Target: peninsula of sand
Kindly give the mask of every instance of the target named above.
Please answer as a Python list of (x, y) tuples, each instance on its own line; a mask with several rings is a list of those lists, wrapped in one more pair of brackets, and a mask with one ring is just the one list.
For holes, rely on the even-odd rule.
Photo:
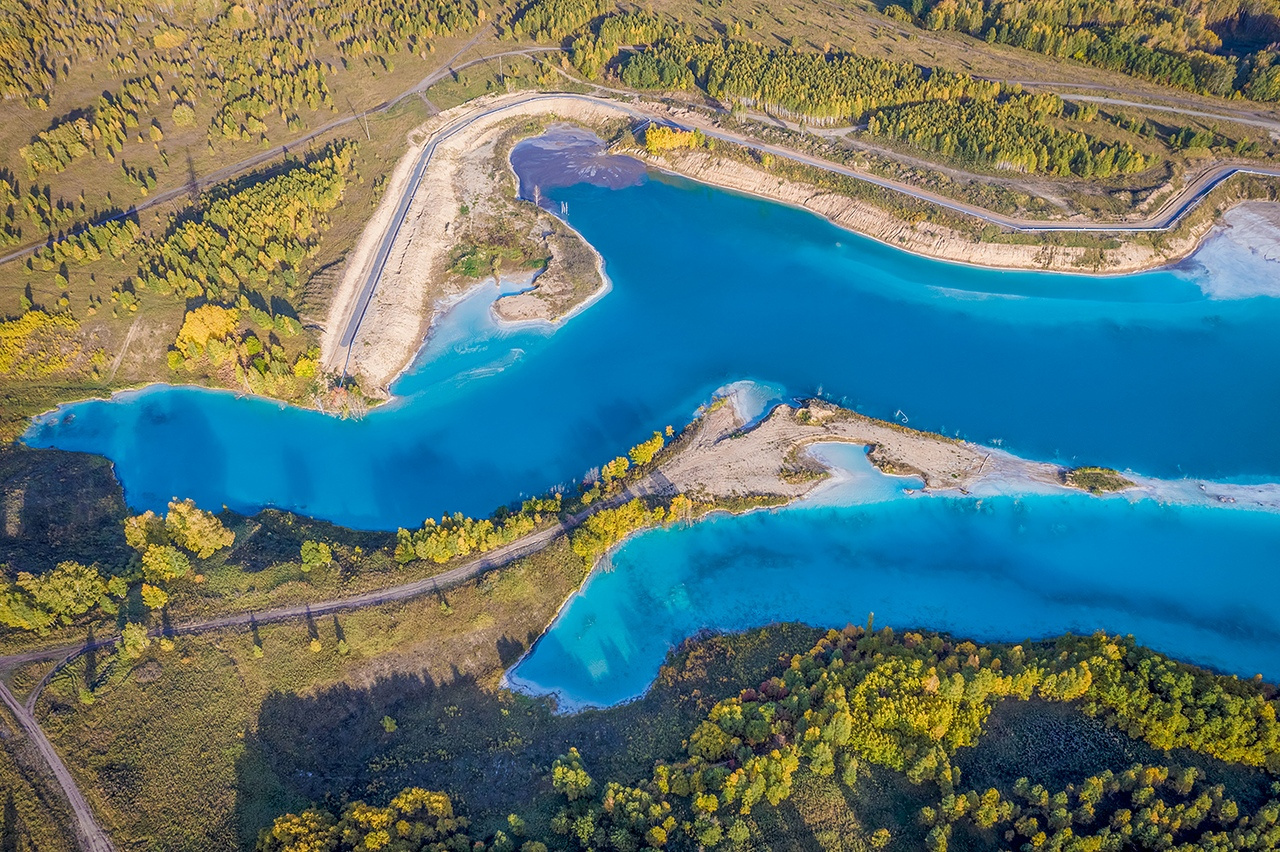
[[(1186, 480), (1165, 480), (1098, 469), (1070, 469), (1057, 464), (1027, 460), (1006, 451), (874, 419), (819, 399), (778, 405), (754, 423), (734, 404), (715, 404), (692, 424), (677, 450), (664, 461), (657, 472), (632, 490), (669, 497), (679, 494), (712, 502), (735, 498), (772, 499), (784, 504), (811, 495), (830, 474), (827, 465), (807, 450), (817, 444), (842, 443), (867, 446), (870, 461), (884, 473), (919, 478), (924, 491), (940, 495), (1018, 495), (1089, 490), (1096, 494), (1118, 493), (1131, 500), (1148, 499), (1169, 503), (1280, 511), (1280, 488), (1273, 484), (1247, 484)], [(1105, 488), (1090, 487), (1087, 480), (1076, 475), (1088, 470), (1106, 473)], [(722, 400), (734, 403), (736, 393)]]
[[(330, 305), (322, 339), (323, 364), (331, 372), (360, 377), (369, 393), (386, 396), (391, 381), (408, 365), (421, 346), (438, 311), (477, 282), (456, 272), (456, 261), (481, 232), (514, 227), (519, 238), (537, 242), (548, 262), (540, 273), (522, 273), (531, 279), (528, 291), (499, 299), (494, 308), (500, 320), (558, 322), (607, 288), (600, 257), (567, 223), (520, 198), (508, 155), (515, 140), (536, 134), (549, 121), (569, 122), (599, 131), (653, 120), (718, 133), (705, 115), (693, 109), (567, 93), (525, 93), (483, 97), (438, 114), (408, 135), (408, 148), (388, 180), (383, 200), (348, 259)], [(1266, 203), (1237, 205), (1219, 220), (1206, 216), (1156, 245), (1122, 238), (1106, 251), (1104, 269), (1089, 268), (1090, 249), (1052, 244), (1046, 241), (988, 242), (952, 227), (926, 221), (907, 221), (872, 203), (778, 175), (753, 160), (705, 150), (674, 150), (655, 157), (634, 146), (619, 151), (645, 160), (651, 166), (706, 183), (807, 209), (846, 229), (931, 258), (997, 268), (1117, 274), (1161, 267), (1187, 257), (1214, 230), (1237, 229), (1267, 256), (1280, 256), (1280, 206)]]

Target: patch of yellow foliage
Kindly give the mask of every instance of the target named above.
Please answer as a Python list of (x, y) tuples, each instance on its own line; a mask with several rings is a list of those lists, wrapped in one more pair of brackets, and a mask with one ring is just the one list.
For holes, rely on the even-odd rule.
[(211, 340), (222, 340), (230, 336), (236, 330), (239, 319), (238, 309), (207, 304), (187, 313), (182, 326), (178, 333), (175, 345), (179, 349), (196, 355), (204, 349)]
[(17, 319), (0, 323), (0, 376), (13, 379), (35, 379), (66, 371), (76, 365), (83, 353), (83, 345), (78, 335), (79, 323), (70, 316), (32, 310)]
[(157, 50), (166, 50), (178, 47), (185, 43), (187, 39), (187, 35), (185, 31), (175, 28), (171, 29), (167, 28), (156, 31), (153, 35), (152, 39), (154, 46)]
[(698, 148), (706, 146), (707, 142), (705, 135), (698, 130), (688, 131), (655, 124), (650, 124), (645, 131), (644, 136), (645, 147), (652, 155), (663, 151), (684, 148)]

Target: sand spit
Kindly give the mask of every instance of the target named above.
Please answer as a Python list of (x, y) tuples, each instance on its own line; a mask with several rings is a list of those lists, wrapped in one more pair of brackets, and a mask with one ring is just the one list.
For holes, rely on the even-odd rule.
[[(371, 219), (347, 263), (328, 316), (321, 342), (325, 369), (363, 377), (368, 388), (385, 390), (420, 348), (438, 302), (460, 293), (470, 284), (447, 274), (449, 255), (456, 244), (461, 217), (494, 201), (511, 176), (508, 168), (494, 168), (496, 147), (514, 119), (551, 115), (591, 124), (618, 117), (618, 110), (571, 98), (540, 100), (484, 115), (501, 99), (484, 98), (438, 114), (409, 135), (409, 147), (388, 180), (383, 201)], [(394, 209), (409, 188), (417, 162), (431, 141), (458, 121), (472, 115), (479, 117), (439, 141), (421, 178), (349, 351), (341, 341), (360, 306), (360, 294), (375, 262), (378, 249), (394, 217)], [(545, 276), (552, 309), (521, 300), (507, 312), (511, 317), (554, 318), (557, 308), (562, 313), (574, 307), (559, 304), (565, 276), (555, 270), (555, 259), (577, 251), (567, 243), (579, 237), (569, 229), (552, 228), (549, 242), (553, 259)]]
[[(823, 401), (811, 400), (802, 407), (779, 405), (756, 426), (743, 429), (744, 421), (732, 404), (714, 405), (699, 421), (683, 447), (652, 476), (649, 491), (667, 496), (682, 492), (692, 497), (713, 498), (775, 497), (789, 502), (808, 496), (824, 482), (825, 467), (805, 449), (819, 443), (851, 443), (870, 447), (870, 460), (885, 473), (919, 477), (928, 493), (981, 496), (1080, 493), (1063, 483), (1066, 469), (1056, 464), (1026, 460), (1008, 452), (872, 419)], [(1165, 503), (1212, 506), (1280, 512), (1280, 485), (1220, 483), (1195, 480), (1160, 480), (1126, 473), (1133, 486), (1099, 499), (1150, 499)]]
[(715, 406), (702, 417), (688, 443), (659, 470), (660, 493), (720, 498), (766, 496), (792, 500), (805, 496), (823, 480), (823, 466), (803, 450), (814, 443), (844, 442), (869, 446), (871, 460), (884, 472), (918, 476), (930, 491), (1013, 493), (1062, 488), (1061, 469), (1056, 465), (1023, 460), (1001, 451), (875, 420), (815, 399), (802, 408), (780, 404), (755, 427), (742, 431), (743, 422), (732, 404)]

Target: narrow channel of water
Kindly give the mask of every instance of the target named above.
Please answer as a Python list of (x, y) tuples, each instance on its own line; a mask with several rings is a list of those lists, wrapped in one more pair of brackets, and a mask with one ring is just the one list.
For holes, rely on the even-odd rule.
[[(1152, 476), (1280, 479), (1280, 444), (1273, 436), (1280, 414), (1280, 298), (1209, 298), (1202, 267), (1113, 278), (999, 272), (929, 261), (856, 236), (801, 211), (666, 176), (618, 189), (581, 183), (539, 192), (601, 251), (614, 288), (560, 329), (498, 327), (487, 310), (494, 291), (478, 291), (444, 319), (415, 366), (394, 388), (403, 397), (355, 422), (223, 392), (165, 386), (67, 406), (36, 420), (25, 438), (31, 444), (100, 453), (112, 458), (133, 507), (158, 508), (175, 495), (247, 512), (274, 505), (362, 528), (393, 528), (457, 509), (474, 515), (574, 478), (665, 424), (680, 426), (717, 388), (745, 379), (770, 383), (795, 396), (823, 394), (869, 414), (996, 444), (1028, 457), (1129, 468)], [(1213, 292), (1256, 292), (1223, 285), (1222, 277), (1258, 275), (1258, 264), (1234, 266), (1218, 252)]]
[(1280, 514), (1075, 495), (975, 498), (903, 495), (914, 483), (884, 476), (872, 468), (857, 448), (825, 446), (823, 456), (844, 466), (843, 483), (817, 501), (775, 511), (716, 517), (689, 527), (645, 532), (622, 546), (568, 602), (557, 619), (508, 677), (512, 685), (532, 693), (557, 693), (566, 708), (609, 705), (644, 694), (671, 647), (702, 630), (737, 631), (787, 620), (835, 627), (864, 622), (873, 611), (877, 625), (942, 630), (983, 641), (1010, 641), (1100, 630), (1135, 636), (1139, 642), (1171, 656), (1242, 675), (1280, 679), (1280, 617), (1272, 603), (1280, 597), (1280, 574), (1271, 569), (1280, 546)]

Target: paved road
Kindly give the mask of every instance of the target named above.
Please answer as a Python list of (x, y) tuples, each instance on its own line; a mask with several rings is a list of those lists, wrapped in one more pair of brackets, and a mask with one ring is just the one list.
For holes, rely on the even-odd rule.
[[(530, 48), (511, 50), (479, 57), (454, 65), (455, 61), (481, 37), (483, 29), (442, 66), (420, 81), (394, 98), (370, 109), (331, 121), (305, 135), (204, 175), (193, 182), (154, 194), (123, 212), (85, 223), (66, 232), (66, 237), (79, 234), (91, 226), (126, 218), (221, 182), (268, 162), (352, 122), (364, 122), (367, 118), (389, 110), (406, 99), (420, 94), (449, 75), (479, 64), (511, 56), (527, 56), (543, 53), (560, 51), (562, 48)], [(0, 255), (0, 265), (23, 258), (50, 244), (50, 237)]]

